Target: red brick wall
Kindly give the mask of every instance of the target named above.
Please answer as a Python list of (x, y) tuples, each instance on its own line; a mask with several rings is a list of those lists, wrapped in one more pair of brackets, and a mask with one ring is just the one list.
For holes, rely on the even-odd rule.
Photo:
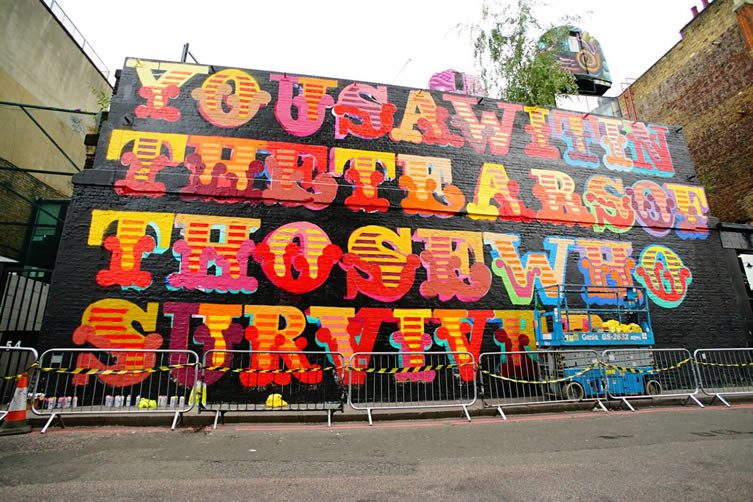
[[(630, 91), (637, 118), (642, 121), (677, 124), (681, 125), (700, 180), (705, 184), (712, 213), (724, 221), (747, 222), (753, 220), (753, 54), (744, 35), (744, 29), (750, 25), (753, 6), (745, 4), (735, 12), (733, 0), (716, 0), (682, 30), (682, 40), (658, 61), (630, 87)], [(624, 114), (627, 110), (624, 94), (619, 100)]]

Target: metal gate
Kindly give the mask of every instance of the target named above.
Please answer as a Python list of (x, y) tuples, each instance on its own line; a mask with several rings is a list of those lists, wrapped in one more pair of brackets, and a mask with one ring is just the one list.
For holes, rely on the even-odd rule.
[(11, 345), (32, 347), (36, 346), (46, 307), (48, 294), (52, 271), (33, 267), (25, 267), (13, 264), (0, 264), (0, 313), (0, 345)]

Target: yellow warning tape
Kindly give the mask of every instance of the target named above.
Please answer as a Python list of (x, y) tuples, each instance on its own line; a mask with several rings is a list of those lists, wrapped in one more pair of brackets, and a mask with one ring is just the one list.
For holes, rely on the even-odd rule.
[(0, 377), (0, 379), (5, 380), (15, 380), (20, 379), (23, 375), (24, 374), (20, 374), (16, 375), (6, 376)]
[(572, 380), (586, 373), (599, 365), (599, 363), (594, 363), (579, 372), (566, 377), (550, 380), (541, 380), (537, 381), (521, 380), (507, 377), (490, 372), (482, 369), (481, 372), (493, 378), (508, 381), (515, 383), (528, 384), (550, 384), (559, 383)]
[(83, 375), (121, 375), (134, 374), (155, 373), (165, 371), (169, 371), (173, 369), (178, 369), (192, 367), (195, 365), (189, 364), (175, 364), (177, 365), (161, 366), (150, 368), (146, 368), (123, 370), (84, 368), (50, 368), (40, 367), (39, 371), (50, 373), (64, 374)]
[(753, 362), (743, 363), (713, 363), (696, 361), (696, 363), (702, 365), (706, 366), (727, 367), (753, 367)]
[(653, 374), (672, 370), (677, 369), (690, 362), (693, 358), (688, 358), (675, 364), (664, 368), (641, 369), (635, 368), (628, 368), (615, 365), (607, 363), (601, 363), (603, 366), (623, 372), (629, 373), (640, 374)]
[[(352, 371), (359, 372), (383, 374), (414, 373), (428, 371), (435, 371), (467, 366), (476, 364), (472, 363), (430, 365), (417, 367), (391, 368), (357, 368), (329, 366), (321, 368), (277, 369), (232, 368), (216, 366), (206, 367), (206, 370), (223, 372), (242, 373), (277, 374), (286, 373), (302, 373), (320, 371), (329, 371), (346, 369)], [(120, 375), (152, 373), (190, 367), (194, 365), (180, 364), (167, 366), (160, 366), (153, 368), (147, 368), (124, 370), (81, 368), (62, 368), (40, 367), (39, 371), (48, 373), (82, 375), (92, 376), (97, 375)], [(18, 379), (23, 375), (1, 377), (6, 380)], [(31, 367), (38, 367), (37, 362)]]
[[(468, 366), (477, 366), (474, 362), (455, 364), (443, 364), (396, 368), (364, 368), (329, 366), (321, 368), (277, 369), (232, 368), (216, 366), (206, 367), (206, 370), (223, 372), (272, 374), (289, 373), (302, 373), (320, 371), (346, 370), (350, 371), (377, 374), (391, 374), (414, 373), (429, 371), (437, 371)], [(36, 367), (40, 371), (48, 373), (82, 375), (118, 375), (154, 373), (195, 366), (190, 364), (180, 364), (150, 368), (123, 370), (80, 368), (61, 368), (39, 367), (39, 363), (35, 363), (20, 374), (0, 377), (3, 380), (15, 380), (21, 378), (23, 374)], [(692, 358), (688, 358), (674, 365), (663, 368), (648, 369), (628, 368), (602, 362), (594, 364), (571, 376), (550, 380), (534, 381), (514, 379), (483, 370), (481, 372), (492, 377), (517, 383), (536, 384), (558, 383), (570, 380), (584, 374), (599, 365), (626, 373), (651, 374), (677, 369), (692, 361)], [(734, 367), (753, 367), (753, 362), (736, 364), (710, 363), (696, 361), (696, 363), (709, 366)]]
[(231, 368), (218, 366), (206, 367), (206, 370), (223, 372), (240, 373), (255, 373), (268, 374), (291, 373), (302, 373), (318, 371), (346, 370), (357, 372), (384, 374), (414, 373), (428, 371), (435, 371), (467, 366), (472, 366), (476, 364), (471, 362), (469, 363), (428, 365), (424, 366), (393, 368), (365, 368), (345, 367), (331, 366), (320, 368), (280, 369)]
[(36, 362), (35, 361), (32, 365), (24, 370), (19, 374), (7, 376), (0, 377), (0, 380), (16, 380), (21, 378), (22, 377), (33, 368), (35, 368), (39, 366), (40, 365)]
[(213, 371), (237, 373), (254, 373), (269, 374), (292, 373), (302, 373), (320, 371), (330, 371), (336, 369), (336, 367), (332, 366), (320, 368), (281, 369), (263, 369), (241, 368), (232, 368), (216, 366), (206, 367), (205, 370)]
[(475, 366), (475, 362), (467, 362), (469, 363), (451, 364), (442, 364), (422, 366), (397, 368), (347, 368), (351, 371), (369, 373), (384, 374), (413, 373), (429, 371), (436, 371), (462, 367), (469, 366)]

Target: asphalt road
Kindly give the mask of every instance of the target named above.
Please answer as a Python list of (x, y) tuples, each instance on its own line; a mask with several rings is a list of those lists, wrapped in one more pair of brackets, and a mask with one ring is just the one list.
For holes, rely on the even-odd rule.
[(582, 413), (518, 417), (504, 423), (500, 419), (480, 418), (469, 424), (459, 420), (378, 422), (372, 428), (360, 423), (337, 423), (331, 430), (317, 425), (225, 425), (214, 431), (194, 428), (171, 433), (165, 428), (112, 427), (52, 429), (45, 436), (38, 434), (0, 438), (0, 500), (182, 499), (187, 500), (430, 500), (434, 499), (493, 500), (753, 500), (753, 405), (730, 409), (706, 408), (649, 409), (634, 413)]

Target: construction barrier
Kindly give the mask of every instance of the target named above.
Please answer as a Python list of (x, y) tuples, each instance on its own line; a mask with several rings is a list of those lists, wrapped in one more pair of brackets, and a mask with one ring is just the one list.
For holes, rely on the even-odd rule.
[(591, 401), (595, 402), (602, 410), (607, 411), (600, 399), (606, 398), (605, 374), (599, 360), (598, 353), (592, 350), (538, 350), (534, 352), (524, 351), (512, 351), (484, 353), (479, 356), (480, 395), (484, 406), (495, 408), (505, 420), (504, 407), (524, 406)]
[(730, 348), (728, 349), (699, 349), (694, 352), (694, 360), (698, 373), (701, 390), (707, 395), (719, 400), (727, 406), (731, 404), (723, 397), (747, 395), (753, 395), (753, 348)]
[(12, 400), (19, 380), (25, 373), (29, 373), (32, 369), (38, 357), (37, 351), (32, 348), (22, 347), (0, 347), (0, 420), (4, 419), (8, 412), (8, 407)]
[(194, 405), (190, 398), (199, 372), (199, 359), (195, 352), (182, 350), (112, 349), (51, 349), (43, 353), (39, 359), (32, 411), (37, 415), (50, 417), (41, 432), (44, 433), (56, 417), (62, 423), (63, 415), (85, 415), (149, 413), (168, 413), (174, 415), (171, 429), (175, 429), (177, 423), (182, 414), (191, 410)]
[(326, 411), (330, 426), (333, 412), (343, 410), (346, 399), (351, 409), (365, 410), (372, 425), (372, 410), (460, 407), (470, 421), (469, 409), (480, 394), (484, 406), (496, 408), (505, 419), (505, 407), (592, 401), (605, 411), (604, 398), (620, 401), (633, 411), (632, 399), (683, 398), (703, 407), (697, 396), (700, 391), (729, 406), (725, 396), (753, 395), (753, 348), (697, 349), (693, 355), (686, 349), (608, 349), (599, 354), (592, 350), (548, 350), (481, 353), (477, 362), (469, 352), (358, 352), (347, 360), (343, 354), (330, 352), (213, 350), (205, 352), (202, 365), (194, 351), (131, 349), (50, 349), (39, 357), (33, 348), (0, 346), (0, 420), (7, 414), (7, 405), (13, 400), (15, 413), (28, 398), (15, 390), (25, 374), (33, 387), (33, 413), (49, 417), (41, 433), (63, 415), (93, 415), (127, 413), (173, 413), (172, 430), (183, 415), (197, 405), (200, 411), (215, 412), (214, 428), (227, 411)]
[(693, 357), (687, 349), (677, 348), (668, 349), (608, 349), (603, 352), (601, 360), (606, 372), (607, 388), (610, 398), (618, 400), (625, 404), (631, 411), (636, 411), (629, 401), (633, 399), (686, 398), (686, 403), (692, 399), (699, 407), (704, 406), (696, 397), (699, 391)]
[(210, 350), (204, 354), (201, 380), (202, 396), (199, 412), (208, 411), (215, 413), (214, 428), (226, 412), (285, 411), (326, 411), (330, 427), (333, 412), (343, 410), (346, 399), (346, 389), (343, 383), (346, 371), (345, 359), (342, 354), (330, 352), (297, 351)]
[(467, 352), (357, 352), (350, 356), (346, 378), (348, 385), (348, 400), (351, 407), (356, 410), (366, 410), (370, 426), (372, 423), (372, 409), (406, 409), (452, 407), (461, 407), (470, 422), (470, 415), (467, 408), (476, 402), (476, 362), (474, 356)]

